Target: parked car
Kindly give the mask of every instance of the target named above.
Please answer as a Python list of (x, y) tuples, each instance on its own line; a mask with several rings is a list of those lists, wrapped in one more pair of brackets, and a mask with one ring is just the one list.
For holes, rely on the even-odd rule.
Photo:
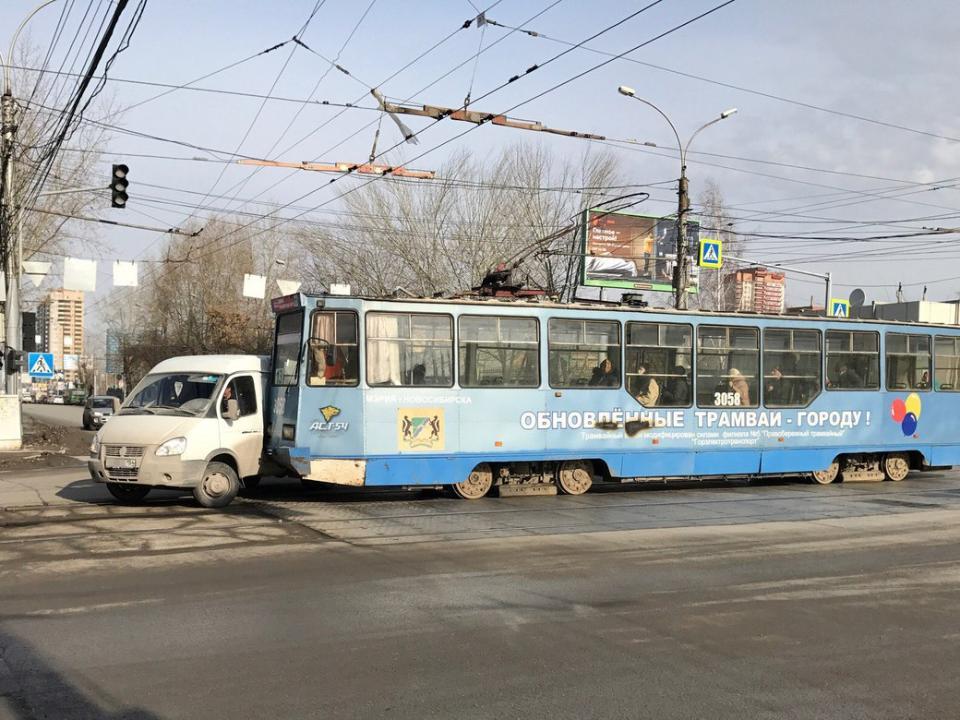
[(34, 402), (33, 396), (31, 391), (27, 389), (21, 389), (20, 398), (22, 403), (30, 403)]
[(110, 396), (90, 396), (85, 402), (82, 421), (84, 429), (89, 430), (99, 429), (110, 417), (119, 411), (120, 405), (118, 398)]

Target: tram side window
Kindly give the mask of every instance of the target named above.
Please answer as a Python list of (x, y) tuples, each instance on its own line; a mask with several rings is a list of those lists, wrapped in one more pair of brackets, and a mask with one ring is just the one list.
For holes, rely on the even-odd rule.
[(757, 328), (727, 326), (699, 326), (698, 331), (697, 360), (697, 400), (699, 406), (724, 407), (759, 407), (759, 332)]
[(935, 370), (934, 389), (940, 391), (960, 391), (960, 337), (937, 336), (935, 340)]
[(822, 383), (821, 336), (819, 331), (804, 329), (772, 329), (764, 329), (763, 338), (764, 403), (768, 407), (806, 407), (820, 393)]
[(402, 313), (368, 312), (366, 316), (366, 352), (367, 384), (373, 386), (400, 386), (451, 387), (453, 383), (453, 320), (449, 315)]
[(886, 333), (886, 385), (888, 390), (926, 390), (930, 388), (931, 352), (930, 336), (926, 335), (897, 333)]
[(484, 387), (529, 388), (539, 386), (539, 346), (538, 327), (536, 318), (516, 317), (493, 317), (464, 315), (459, 318), (459, 380), (461, 387)]
[(311, 386), (356, 386), (359, 382), (358, 316), (353, 312), (345, 311), (317, 311), (312, 314), (308, 358), (307, 384)]
[(879, 332), (827, 330), (826, 338), (827, 390), (845, 390), (880, 389), (879, 371)]
[(561, 318), (550, 318), (548, 327), (549, 382), (552, 388), (620, 387), (620, 342), (619, 323), (615, 321), (587, 320)]
[(626, 326), (625, 370), (627, 391), (644, 407), (690, 407), (692, 398), (692, 327), (688, 325), (629, 322)]

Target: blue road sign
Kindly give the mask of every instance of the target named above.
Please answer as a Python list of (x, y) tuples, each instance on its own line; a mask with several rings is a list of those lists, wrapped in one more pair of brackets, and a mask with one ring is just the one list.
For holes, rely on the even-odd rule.
[(708, 238), (704, 238), (700, 240), (699, 267), (718, 269), (722, 266), (722, 241), (718, 239)]
[(844, 300), (833, 298), (830, 303), (830, 317), (847, 318), (850, 316), (849, 307), (849, 302)]
[(45, 379), (50, 379), (54, 377), (54, 362), (53, 353), (46, 353), (32, 352), (28, 354), (28, 372), (31, 377)]

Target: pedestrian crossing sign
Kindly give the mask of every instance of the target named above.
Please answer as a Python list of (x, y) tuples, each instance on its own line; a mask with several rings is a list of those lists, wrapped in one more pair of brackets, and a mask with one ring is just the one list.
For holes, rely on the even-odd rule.
[(46, 353), (32, 352), (28, 354), (28, 362), (27, 364), (29, 376), (36, 378), (45, 378), (49, 379), (54, 377), (54, 372), (53, 368), (54, 362), (52, 353)]
[(849, 302), (844, 300), (832, 298), (830, 302), (830, 317), (847, 318), (850, 316), (849, 310)]
[(711, 238), (705, 238), (700, 240), (699, 253), (699, 259), (698, 266), (706, 268), (719, 269), (722, 265), (722, 240)]

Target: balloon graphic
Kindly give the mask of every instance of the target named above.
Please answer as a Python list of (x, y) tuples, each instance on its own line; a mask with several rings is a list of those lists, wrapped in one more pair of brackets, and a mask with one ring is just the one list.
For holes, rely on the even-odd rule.
[(907, 413), (911, 413), (918, 419), (921, 417), (921, 400), (919, 394), (913, 393), (906, 398), (905, 407)]
[(904, 417), (901, 426), (904, 435), (909, 436), (913, 435), (917, 428), (918, 422), (916, 415), (909, 411)]
[(899, 423), (903, 421), (907, 411), (904, 401), (898, 398), (893, 401), (891, 408), (891, 415), (893, 420)]

